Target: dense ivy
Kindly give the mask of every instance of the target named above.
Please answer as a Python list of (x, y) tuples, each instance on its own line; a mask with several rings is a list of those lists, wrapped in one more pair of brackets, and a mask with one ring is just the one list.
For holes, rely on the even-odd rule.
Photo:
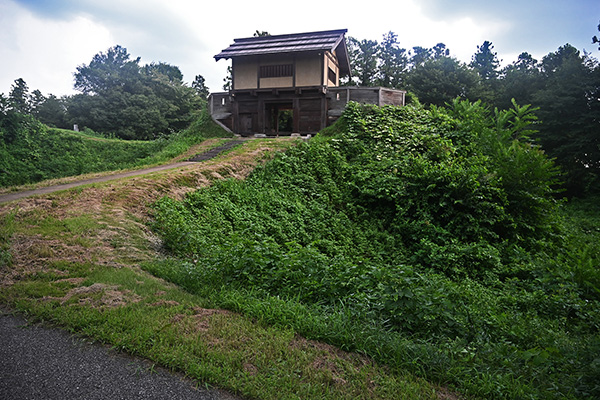
[[(429, 377), (455, 383), (467, 391), (486, 397), (577, 397), (600, 393), (596, 379), (600, 366), (594, 359), (600, 347), (597, 337), (600, 320), (600, 293), (592, 288), (599, 283), (597, 245), (574, 246), (574, 239), (560, 226), (560, 208), (553, 195), (558, 173), (552, 161), (529, 140), (535, 116), (531, 107), (514, 105), (510, 110), (491, 112), (480, 104), (456, 100), (447, 108), (365, 106), (350, 102), (338, 126), (274, 158), (244, 181), (228, 180), (189, 195), (181, 202), (165, 198), (156, 203), (155, 228), (163, 235), (166, 245), (183, 260), (153, 271), (189, 288), (226, 286), (227, 290), (250, 290), (253, 296), (277, 296), (314, 307), (320, 315), (339, 315), (340, 306), (355, 321), (406, 338), (402, 350), (358, 344), (362, 329), (343, 339), (312, 332), (306, 332), (350, 349), (357, 348), (396, 366), (412, 369)], [(418, 367), (407, 359), (407, 353), (423, 362)], [(432, 354), (444, 354), (444, 361), (433, 359)], [(574, 273), (570, 264), (577, 262), (581, 267)]]

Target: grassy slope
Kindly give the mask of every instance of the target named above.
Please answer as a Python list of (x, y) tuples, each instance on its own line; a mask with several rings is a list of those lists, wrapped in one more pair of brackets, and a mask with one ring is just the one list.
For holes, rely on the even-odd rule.
[[(522, 153), (502, 152), (480, 169), (474, 156), (463, 158), (441, 157), (449, 144), (430, 152), (436, 136), (416, 136), (424, 130), (441, 125), (416, 110), (403, 108), (400, 116), (410, 115), (396, 132), (387, 113), (374, 113), (349, 126), (355, 136), (331, 139), (331, 147), (358, 153), (356, 126), (378, 118), (364, 138), (379, 137), (363, 147), (377, 150), (372, 165), (355, 155), (358, 167), (343, 164), (347, 157), (327, 150), (330, 144), (317, 139), (286, 153), (244, 182), (227, 181), (191, 195), (182, 203), (160, 201), (156, 218), (168, 247), (183, 257), (183, 261), (147, 266), (153, 273), (203, 295), (209, 295), (222, 306), (269, 323), (287, 326), (309, 338), (364, 352), (394, 368), (406, 368), (429, 379), (451, 382), (469, 393), (486, 398), (587, 398), (597, 393), (598, 359), (598, 248), (593, 229), (599, 222), (591, 207), (580, 207), (579, 220), (572, 219), (569, 230), (556, 226), (561, 219), (550, 200), (536, 219), (529, 192), (537, 201), (542, 183), (533, 182), (522, 172), (535, 170), (523, 155), (537, 155), (524, 145)], [(535, 240), (507, 248), (513, 230), (498, 229), (499, 241), (485, 229), (493, 212), (484, 202), (483, 211), (463, 205), (481, 205), (469, 196), (489, 197), (494, 172), (503, 178), (502, 192), (523, 200), (507, 203), (515, 229), (536, 229)], [(410, 211), (388, 223), (405, 237), (384, 236), (387, 226), (377, 221), (380, 216), (397, 215), (399, 207)], [(509, 136), (485, 129), (477, 130), (487, 144)], [(391, 133), (408, 131), (422, 146), (409, 147), (410, 140), (395, 140)], [(354, 215), (364, 216), (363, 209), (375, 215), (353, 229)], [(385, 158), (387, 148), (407, 159), (394, 160), (393, 170)], [(515, 176), (524, 179), (518, 192), (513, 185)], [(478, 242), (468, 232), (475, 232), (486, 239)], [(555, 228), (544, 236), (545, 221)], [(483, 179), (466, 179), (473, 171)], [(568, 217), (576, 204), (562, 210)], [(519, 232), (515, 240), (528, 237), (526, 232)], [(423, 153), (430, 155), (432, 163), (427, 165)], [(576, 227), (587, 225), (584, 236)], [(397, 188), (401, 202), (393, 202)], [(514, 205), (525, 205), (523, 213)]]
[(27, 137), (21, 137), (11, 144), (2, 149), (1, 155), (7, 159), (0, 163), (2, 171), (0, 177), (0, 186), (31, 184), (46, 180), (99, 172), (139, 168), (164, 163), (184, 153), (191, 147), (207, 138), (232, 136), (212, 122), (206, 112), (201, 112), (188, 129), (172, 134), (168, 137), (150, 141), (130, 141), (92, 136), (85, 133), (47, 127), (32, 121), (32, 130)]
[[(222, 387), (251, 398), (271, 399), (292, 398), (307, 399), (382, 398), (456, 398), (452, 393), (400, 371), (391, 371), (360, 355), (340, 351), (331, 346), (304, 339), (289, 329), (267, 326), (235, 313), (216, 309), (212, 298), (188, 294), (179, 288), (153, 277), (139, 268), (140, 263), (160, 257), (160, 241), (144, 225), (149, 217), (148, 204), (164, 195), (180, 198), (186, 193), (223, 177), (245, 178), (254, 166), (275, 152), (294, 144), (294, 140), (254, 140), (214, 160), (185, 168), (80, 188), (39, 198), (30, 198), (0, 206), (0, 301), (36, 320), (45, 320), (134, 354), (141, 355), (167, 367), (179, 370), (202, 382)], [(202, 143), (197, 151), (214, 146), (217, 139)]]

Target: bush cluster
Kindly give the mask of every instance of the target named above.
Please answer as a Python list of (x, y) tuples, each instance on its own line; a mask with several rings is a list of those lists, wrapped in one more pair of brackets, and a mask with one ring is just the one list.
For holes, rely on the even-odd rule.
[[(348, 318), (331, 333), (301, 321), (290, 324), (303, 334), (367, 353), (395, 367), (408, 368), (429, 378), (451, 383), (474, 395), (503, 398), (586, 397), (600, 394), (599, 373), (600, 284), (598, 245), (582, 240), (582, 236), (561, 222), (561, 206), (555, 199), (558, 172), (553, 163), (529, 138), (535, 118), (531, 109), (514, 104), (511, 110), (491, 112), (480, 104), (456, 100), (446, 108), (411, 106), (400, 108), (349, 104), (338, 127), (281, 155), (258, 169), (245, 181), (227, 180), (189, 195), (181, 202), (166, 198), (155, 204), (155, 227), (180, 262), (147, 267), (155, 273), (198, 292), (210, 287), (243, 292), (249, 297), (267, 299), (278, 298), (308, 307), (319, 318)], [(288, 315), (275, 323), (287, 324)]]

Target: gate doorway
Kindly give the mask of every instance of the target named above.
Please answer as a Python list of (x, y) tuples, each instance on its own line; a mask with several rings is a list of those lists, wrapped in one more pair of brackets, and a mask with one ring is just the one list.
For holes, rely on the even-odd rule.
[(290, 100), (289, 102), (267, 103), (265, 105), (265, 134), (290, 134), (293, 132), (294, 124), (294, 115), (293, 104)]

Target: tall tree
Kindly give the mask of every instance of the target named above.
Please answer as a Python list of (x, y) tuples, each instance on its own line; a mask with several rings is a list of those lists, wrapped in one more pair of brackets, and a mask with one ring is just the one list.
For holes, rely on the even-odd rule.
[(185, 127), (191, 117), (193, 110), (200, 107), (201, 101), (195, 90), (183, 84), (183, 76), (178, 67), (163, 63), (151, 63), (143, 67), (139, 66), (140, 58), (131, 59), (126, 49), (118, 45), (111, 48), (106, 52), (97, 54), (88, 65), (78, 66), (75, 75), (75, 88), (83, 93), (70, 98), (68, 105), (68, 112), (74, 123), (102, 132), (115, 134), (120, 137), (128, 139), (150, 139), (160, 134)]
[(450, 52), (449, 50), (444, 43), (437, 43), (432, 49), (434, 58), (437, 59), (444, 57), (448, 57), (450, 56)]
[(526, 52), (524, 52), (519, 55), (517, 60), (504, 68), (501, 72), (494, 105), (501, 109), (507, 109), (511, 107), (512, 99), (516, 100), (517, 104), (531, 104), (533, 101), (533, 95), (538, 91), (544, 87), (544, 80), (542, 77), (539, 62)]
[(477, 47), (477, 52), (473, 55), (471, 63), (469, 65), (477, 72), (481, 79), (479, 80), (478, 85), (475, 89), (480, 99), (487, 103), (495, 103), (498, 89), (498, 85), (497, 79), (499, 75), (499, 69), (500, 61), (498, 60), (497, 53), (493, 51), (494, 46), (488, 41), (484, 41), (482, 45)]
[(600, 188), (600, 68), (597, 61), (591, 58), (586, 54), (582, 55), (576, 48), (568, 44), (544, 57), (541, 63), (541, 72), (546, 82), (544, 88), (536, 92), (533, 97), (533, 104), (540, 107), (539, 116), (542, 121), (538, 137), (543, 147), (567, 171), (567, 188), (572, 195), (579, 195), (594, 187)]
[(380, 45), (378, 54), (379, 60), (377, 79), (377, 84), (384, 87), (395, 88), (401, 87), (404, 75), (408, 66), (408, 58), (406, 49), (400, 47), (396, 34), (391, 31), (384, 35), (383, 39)]
[(363, 86), (373, 86), (377, 75), (378, 55), (379, 50), (377, 41), (363, 39), (365, 40), (360, 41), (350, 36), (348, 40), (350, 62), (352, 69), (352, 76), (354, 80), (351, 83)]
[(464, 64), (451, 57), (443, 56), (439, 58), (433, 58), (427, 61), (422, 65), (414, 67), (406, 76), (406, 88), (415, 93), (421, 102), (428, 104), (432, 104), (443, 106), (458, 97), (474, 100), (478, 98), (474, 92), (478, 82), (478, 75), (470, 69)]
[(36, 108), (34, 116), (41, 122), (49, 126), (61, 128), (69, 128), (69, 124), (66, 112), (67, 111), (65, 98), (58, 99), (54, 94), (50, 94), (44, 98), (44, 101)]
[(226, 76), (223, 80), (223, 87), (222, 85), (223, 90), (228, 91), (233, 89), (233, 73), (232, 66), (228, 66), (227, 68), (227, 72)]
[(4, 114), (9, 111), (10, 107), (10, 102), (8, 98), (8, 97), (5, 96), (4, 93), (0, 93), (0, 114)]
[(201, 75), (197, 75), (192, 83), (191, 87), (196, 90), (196, 92), (199, 96), (205, 100), (208, 99), (209, 94), (210, 96), (210, 91), (208, 87), (206, 86), (205, 82), (205, 78)]
[(41, 106), (46, 100), (45, 96), (41, 93), (41, 91), (37, 89), (33, 91), (29, 97), (29, 102), (30, 112), (33, 116), (37, 117), (38, 111)]
[(131, 59), (127, 50), (119, 45), (112, 47), (105, 53), (100, 52), (94, 56), (90, 64), (76, 67), (77, 71), (74, 75), (75, 79), (74, 88), (85, 94), (99, 94), (107, 91), (111, 89), (121, 88), (127, 91), (132, 91), (136, 89), (133, 85), (137, 85), (140, 71), (139, 62), (141, 58)]
[(428, 61), (434, 59), (439, 59), (443, 57), (449, 57), (450, 52), (449, 51), (444, 43), (437, 43), (434, 47), (430, 48), (426, 48), (419, 46), (415, 46), (412, 50), (410, 60), (410, 67), (415, 68), (423, 65)]
[(30, 112), (29, 93), (29, 89), (26, 83), (22, 78), (17, 78), (14, 82), (11, 88), (8, 99), (9, 99), (10, 107), (14, 110), (23, 114), (27, 114)]
[(410, 63), (413, 68), (419, 66), (421, 66), (427, 61), (433, 57), (433, 49), (425, 48), (418, 46), (414, 46), (411, 54)]
[(499, 73), (498, 70), (500, 63), (497, 56), (497, 53), (493, 51), (494, 46), (488, 41), (484, 41), (482, 45), (477, 47), (477, 52), (473, 56), (470, 66), (475, 69), (484, 80), (488, 80), (497, 78)]
[(157, 63), (153, 62), (146, 65), (140, 70), (147, 76), (160, 77), (166, 77), (171, 84), (176, 84), (180, 85), (183, 84), (183, 75), (179, 68), (163, 62)]

